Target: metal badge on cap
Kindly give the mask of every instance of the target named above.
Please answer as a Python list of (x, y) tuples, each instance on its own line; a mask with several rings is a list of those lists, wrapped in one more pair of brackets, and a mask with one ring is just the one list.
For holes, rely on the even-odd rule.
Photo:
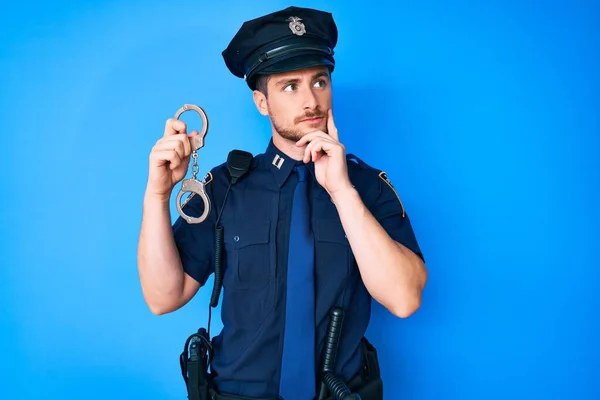
[[(192, 110), (197, 112), (202, 119), (203, 124), (202, 129), (198, 134), (190, 139), (193, 160), (192, 173), (192, 177), (183, 181), (181, 188), (177, 196), (176, 202), (176, 206), (179, 213), (189, 224), (202, 223), (207, 217), (210, 211), (210, 201), (205, 190), (205, 183), (197, 180), (196, 177), (198, 172), (197, 151), (204, 146), (204, 140), (208, 130), (208, 119), (203, 109), (193, 104), (186, 104), (176, 112), (174, 119), (178, 119), (184, 112)], [(192, 198), (196, 194), (200, 196), (204, 203), (204, 210), (201, 216), (197, 217), (192, 217), (185, 214), (183, 208)], [(182, 206), (181, 201), (183, 193), (191, 193)]]
[(286, 20), (289, 22), (289, 27), (292, 32), (296, 35), (301, 36), (305, 34), (306, 30), (305, 26), (302, 22), (301, 23), (302, 19), (298, 17), (290, 17)]

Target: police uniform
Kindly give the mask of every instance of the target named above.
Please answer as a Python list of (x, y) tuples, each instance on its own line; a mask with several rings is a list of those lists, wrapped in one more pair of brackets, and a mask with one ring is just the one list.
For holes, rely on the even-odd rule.
[[(255, 398), (277, 398), (282, 351), (282, 338), (286, 323), (285, 308), (288, 255), (290, 224), (293, 193), (297, 178), (292, 172), (295, 165), (303, 162), (293, 160), (276, 148), (271, 139), (264, 152), (254, 157), (248, 175), (230, 187), (230, 175), (225, 163), (210, 170), (205, 179), (206, 191), (212, 205), (208, 218), (201, 224), (189, 224), (181, 217), (173, 224), (174, 238), (186, 273), (203, 285), (215, 270), (215, 227), (218, 218), (223, 230), (223, 281), (222, 314), (223, 329), (213, 340), (214, 357), (211, 367), (218, 393)], [(314, 164), (308, 163), (311, 219), (315, 250), (315, 294), (316, 348), (305, 350), (315, 352), (316, 360), (321, 359), (331, 307), (341, 307), (345, 313), (342, 336), (339, 342), (335, 371), (347, 382), (355, 382), (362, 375), (366, 348), (364, 335), (370, 319), (371, 298), (361, 279), (357, 265), (334, 204), (314, 176)], [(292, 7), (245, 23), (223, 54), (227, 66), (252, 89), (255, 75), (318, 65), (327, 65), (333, 69), (333, 48), (337, 39), (337, 32), (331, 14), (315, 10)], [(407, 214), (396, 191), (383, 172), (372, 167), (353, 155), (347, 155), (348, 175), (368, 209), (391, 237), (422, 257)], [(198, 195), (185, 206), (187, 215), (201, 215), (204, 205)]]

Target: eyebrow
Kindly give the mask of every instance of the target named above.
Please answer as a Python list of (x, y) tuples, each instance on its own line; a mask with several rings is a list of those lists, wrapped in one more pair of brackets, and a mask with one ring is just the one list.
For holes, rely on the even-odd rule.
[(313, 75), (312, 80), (314, 80), (321, 77), (326, 77), (328, 76), (328, 72), (324, 70), (319, 72), (318, 72)]
[[(301, 80), (298, 78), (291, 78), (285, 79), (285, 78), (281, 80), (277, 82), (276, 81), (276, 86), (286, 86), (290, 84), (296, 84)], [(312, 76), (311, 80), (319, 79), (317, 78), (328, 76), (327, 71), (319, 71)]]

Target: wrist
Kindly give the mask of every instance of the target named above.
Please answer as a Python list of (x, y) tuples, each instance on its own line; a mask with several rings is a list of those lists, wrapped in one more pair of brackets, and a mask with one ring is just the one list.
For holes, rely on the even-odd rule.
[(346, 202), (355, 198), (358, 196), (358, 193), (354, 186), (350, 184), (347, 186), (334, 192), (330, 193), (331, 200), (337, 205)]
[(170, 201), (170, 193), (161, 193), (155, 192), (149, 189), (147, 189), (145, 193), (143, 201), (145, 205), (152, 206), (157, 206), (168, 205)]

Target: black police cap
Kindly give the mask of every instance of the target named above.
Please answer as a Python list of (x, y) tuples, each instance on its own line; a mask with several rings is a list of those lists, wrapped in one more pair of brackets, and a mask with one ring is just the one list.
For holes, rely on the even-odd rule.
[(285, 72), (316, 66), (326, 66), (333, 70), (335, 65), (334, 54), (334, 48), (337, 43), (338, 33), (337, 28), (331, 13), (313, 9), (296, 7), (292, 6), (252, 20), (244, 22), (228, 46), (222, 53), (227, 68), (237, 77), (245, 79), (250, 89), (255, 89), (255, 78), (261, 74), (269, 74)]

